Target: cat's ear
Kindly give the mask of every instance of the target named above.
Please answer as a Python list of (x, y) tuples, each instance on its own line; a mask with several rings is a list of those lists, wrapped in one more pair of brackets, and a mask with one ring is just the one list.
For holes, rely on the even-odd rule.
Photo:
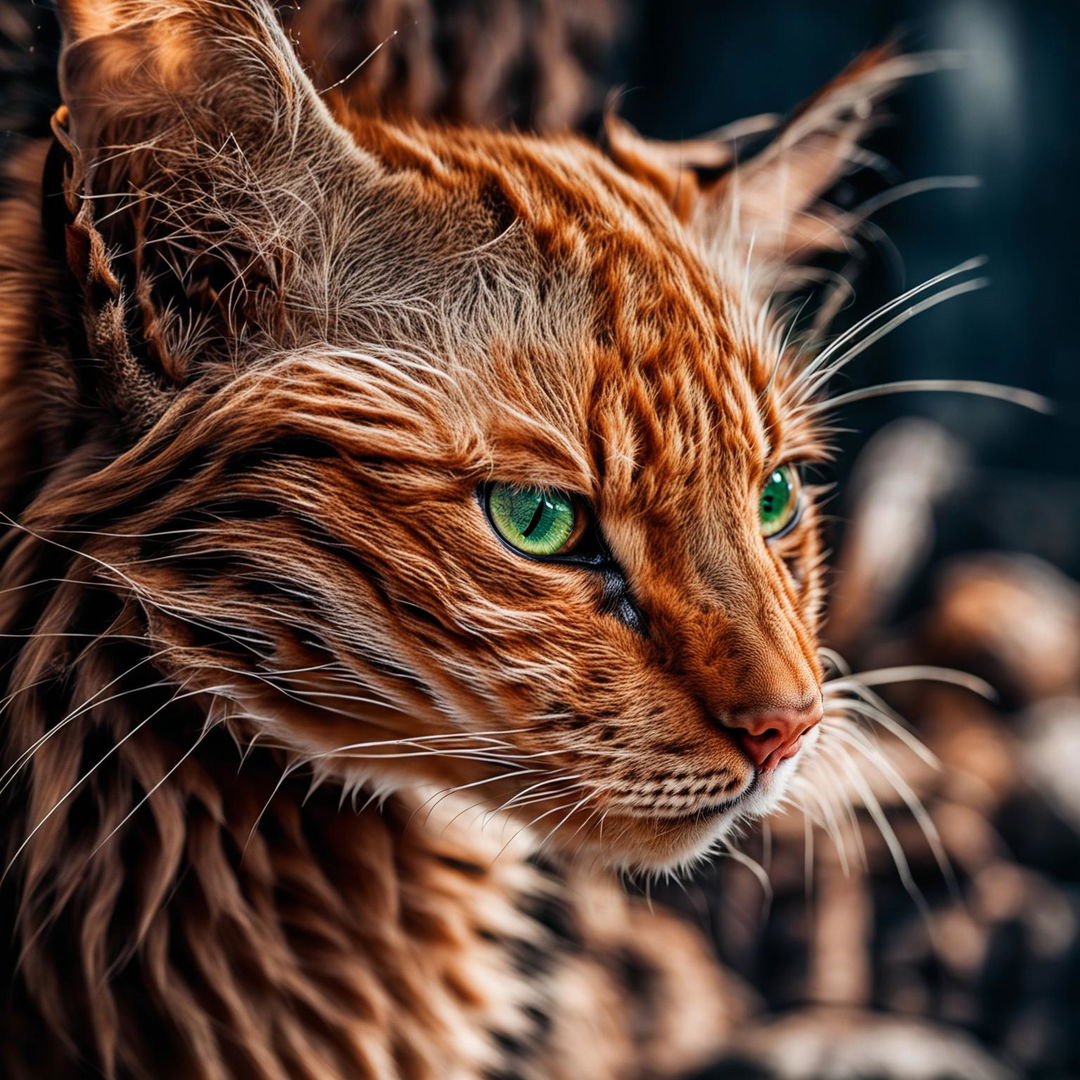
[(876, 120), (876, 104), (906, 77), (926, 68), (920, 58), (899, 56), (887, 45), (865, 53), (776, 128), (774, 137), (753, 155), (746, 148), (768, 126), (769, 116), (726, 127), (709, 138), (668, 145), (644, 139), (616, 117), (608, 117), (607, 133), (612, 155), (626, 168), (661, 190), (679, 217), (710, 242), (752, 249), (756, 257), (784, 262), (801, 262), (826, 249), (843, 249), (849, 241), (849, 219), (821, 199), (860, 160), (860, 141)]
[(609, 101), (604, 120), (604, 143), (608, 153), (623, 169), (639, 180), (658, 189), (681, 220), (690, 221), (699, 206), (703, 192), (711, 183), (731, 169), (738, 159), (739, 149), (744, 141), (777, 128), (782, 118), (769, 114), (748, 118), (698, 138), (676, 141), (661, 141), (643, 136), (615, 112), (614, 101)]
[[(123, 384), (134, 379), (140, 402), (157, 386), (163, 393), (187, 380), (207, 357), (227, 356), (252, 327), (271, 336), (301, 229), (311, 229), (319, 198), (341, 175), (364, 169), (363, 155), (332, 119), (301, 68), (269, 5), (259, 0), (60, 0), (58, 7), (64, 38), (60, 64), (61, 108), (53, 119), (60, 164), (52, 175), (65, 216), (61, 229), (67, 262), (84, 294), (85, 347), (99, 369)], [(46, 197), (46, 214), (58, 204)]]

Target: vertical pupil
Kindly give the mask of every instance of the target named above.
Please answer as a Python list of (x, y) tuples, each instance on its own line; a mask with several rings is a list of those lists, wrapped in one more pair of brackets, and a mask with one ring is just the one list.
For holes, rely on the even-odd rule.
[(786, 472), (782, 470), (776, 470), (770, 477), (764, 488), (761, 499), (761, 514), (763, 519), (769, 520), (777, 518), (784, 513), (790, 501), (792, 491), (792, 487)]
[(493, 524), (500, 535), (514, 547), (531, 554), (553, 554), (562, 549), (570, 538), (573, 530), (575, 515), (569, 499), (557, 492), (549, 493), (539, 488), (517, 487), (507, 484), (494, 484), (488, 494), (488, 506)]
[(536, 507), (531, 519), (522, 534), (525, 538), (530, 537), (539, 525), (547, 507), (546, 500), (542, 497), (538, 497)]

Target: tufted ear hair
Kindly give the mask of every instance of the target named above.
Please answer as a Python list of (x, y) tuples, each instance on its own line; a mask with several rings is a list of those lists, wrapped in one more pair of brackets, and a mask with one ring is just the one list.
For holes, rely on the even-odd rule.
[(65, 256), (84, 299), (83, 327), (96, 378), (112, 384), (104, 393), (133, 399), (140, 415), (214, 359), (236, 362), (236, 352), (250, 337), (284, 332), (286, 284), (295, 267), (298, 233), (315, 228), (320, 198), (344, 175), (375, 168), (332, 119), (303, 72), (268, 3), (249, 0), (59, 0), (64, 39), (60, 62), (61, 105), (52, 122), (62, 164), (54, 184), (63, 194)]
[[(899, 56), (887, 45), (864, 53), (782, 123), (764, 115), (731, 126), (702, 139), (666, 144), (645, 139), (609, 112), (606, 129), (610, 152), (624, 168), (660, 189), (680, 218), (711, 244), (752, 250), (756, 259), (786, 264), (802, 262), (825, 250), (843, 249), (848, 245), (851, 220), (821, 199), (860, 158), (859, 143), (877, 119), (876, 105), (905, 78), (940, 65), (934, 58)], [(748, 157), (742, 148), (747, 136), (757, 136), (773, 127), (775, 136), (758, 152)]]

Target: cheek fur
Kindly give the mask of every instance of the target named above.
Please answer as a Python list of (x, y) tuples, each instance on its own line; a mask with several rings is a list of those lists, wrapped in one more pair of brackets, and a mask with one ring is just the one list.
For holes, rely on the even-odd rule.
[[(109, 551), (105, 560), (125, 565), (150, 604), (154, 637), (169, 651), (168, 669), (191, 685), (216, 687), (272, 735), (329, 773), (352, 781), (395, 786), (421, 781), (454, 786), (481, 784), (480, 794), (528, 820), (574, 797), (583, 802), (574, 821), (577, 846), (601, 849), (619, 835), (626, 854), (693, 847), (702, 830), (694, 819), (745, 793), (754, 771), (722, 720), (777, 633), (776, 619), (806, 619), (815, 578), (816, 538), (809, 521), (784, 541), (778, 557), (792, 567), (788, 613), (766, 617), (751, 606), (741, 612), (718, 592), (722, 576), (696, 606), (673, 602), (693, 576), (673, 545), (674, 528), (662, 533), (665, 572), (653, 581), (645, 571), (654, 540), (637, 544), (640, 565), (626, 577), (650, 624), (643, 635), (602, 611), (603, 588), (589, 569), (539, 565), (512, 554), (492, 536), (468, 482), (445, 488), (425, 469), (389, 469), (368, 475), (340, 465), (332, 452), (299, 459), (294, 441), (287, 459), (234, 457), (233, 473), (206, 474), (202, 494), (178, 465), (176, 492), (131, 526), (146, 538), (135, 552)], [(223, 485), (235, 495), (226, 514), (220, 496)], [(621, 822), (598, 839), (594, 824)], [(712, 608), (730, 612), (713, 628)]]

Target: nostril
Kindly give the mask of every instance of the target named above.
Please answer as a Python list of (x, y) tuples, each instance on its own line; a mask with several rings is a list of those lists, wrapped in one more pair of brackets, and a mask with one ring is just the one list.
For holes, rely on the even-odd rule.
[(822, 713), (820, 698), (811, 707), (790, 709), (762, 707), (737, 710), (731, 718), (729, 732), (737, 743), (758, 769), (766, 771), (776, 768), (781, 761), (795, 756), (800, 749), (802, 737), (820, 721)]
[(770, 753), (784, 742), (782, 734), (775, 728), (770, 728), (760, 733), (753, 733), (740, 729), (735, 729), (734, 733), (737, 741), (756, 764), (760, 764)]

